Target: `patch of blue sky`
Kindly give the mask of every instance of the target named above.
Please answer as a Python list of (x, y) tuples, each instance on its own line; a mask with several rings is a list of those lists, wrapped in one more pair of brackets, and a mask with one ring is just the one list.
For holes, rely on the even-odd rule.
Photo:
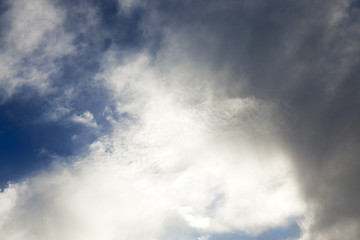
[(215, 234), (209, 235), (209, 236), (208, 240), (286, 240), (293, 239), (301, 235), (301, 229), (297, 223), (296, 221), (292, 221), (285, 226), (276, 227), (268, 230), (255, 236), (247, 234), (243, 232), (237, 232), (221, 234)]
[[(128, 14), (121, 14), (121, 7), (118, 0), (113, 0), (70, 1), (66, 0), (58, 3), (66, 10), (66, 20), (64, 24), (66, 31), (71, 32), (75, 34), (75, 40), (78, 48), (84, 46), (90, 46), (89, 50), (92, 52), (95, 50), (99, 50), (106, 51), (114, 43), (119, 49), (138, 49), (146, 43), (142, 29), (142, 20), (145, 13), (143, 9), (139, 7), (135, 8)], [(90, 9), (95, 10), (95, 15), (89, 14)], [(94, 22), (94, 18), (96, 18), (95, 24), (90, 24), (86, 25), (87, 22)], [(81, 11), (78, 9), (84, 9)]]
[[(58, 69), (49, 76), (49, 89), (41, 94), (34, 88), (24, 85), (17, 88), (16, 93), (9, 97), (5, 91), (0, 93), (1, 102), (0, 107), (0, 187), (5, 187), (8, 181), (15, 181), (33, 172), (47, 167), (52, 160), (51, 156), (67, 157), (85, 152), (87, 147), (99, 137), (112, 132), (112, 126), (109, 119), (118, 120), (126, 116), (118, 115), (115, 109), (115, 102), (112, 98), (108, 88), (94, 78), (100, 70), (100, 64), (103, 54), (114, 45), (116, 49), (129, 50), (141, 49), (143, 36), (140, 25), (142, 13), (140, 8), (125, 16), (119, 13), (119, 6), (117, 1), (113, 0), (103, 1), (58, 1), (57, 6), (65, 9), (66, 15), (63, 25), (65, 31), (73, 36), (72, 45), (74, 49), (72, 53), (53, 59), (53, 63)], [(32, 59), (37, 56), (41, 58), (43, 51), (41, 45), (36, 51), (22, 59), (19, 63), (17, 74), (26, 76), (26, 71), (21, 70), (33, 67)], [(70, 121), (76, 117), (82, 116), (87, 112), (93, 119), (92, 124), (84, 124), (84, 121)], [(87, 24), (93, 16), (87, 11), (78, 9), (91, 9), (96, 9), (97, 18), (94, 24)], [(0, 13), (4, 13), (9, 8), (0, 3)]]
[[(59, 119), (55, 121), (43, 120), (43, 114), (52, 111), (51, 102), (45, 97), (36, 95), (36, 91), (27, 88), (18, 93), (23, 96), (16, 95), (0, 106), (0, 162), (1, 166), (0, 173), (0, 186), (4, 187), (8, 181), (13, 181), (38, 169), (46, 168), (54, 155), (65, 157), (75, 154), (79, 154), (84, 148), (98, 137), (99, 133), (87, 126), (76, 122)], [(74, 139), (75, 134), (78, 138)]]

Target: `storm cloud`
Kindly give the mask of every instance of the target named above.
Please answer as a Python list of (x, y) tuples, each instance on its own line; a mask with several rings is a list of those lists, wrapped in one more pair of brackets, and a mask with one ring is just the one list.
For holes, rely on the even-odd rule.
[(0, 82), (1, 86), (0, 179), (3, 189), (0, 195), (0, 236), (10, 240), (37, 239), (199, 239), (294, 239), (305, 240), (360, 239), (360, 219), (358, 177), (360, 98), (358, 93), (360, 36), (359, 2), (350, 0), (308, 1), (246, 1), (161, 1), (54, 1), (40, 0), (28, 2), (20, 0), (1, 4), (1, 39)]
[(227, 95), (240, 97), (249, 96), (274, 103), (279, 109), (286, 121), (282, 123), (282, 137), (292, 154), (292, 158), (305, 200), (311, 206), (313, 218), (308, 234), (303, 235), (311, 239), (337, 239), (344, 235), (349, 239), (357, 239), (359, 228), (359, 196), (357, 188), (358, 183), (359, 103), (358, 85), (359, 73), (359, 7), (356, 1), (329, 1), (325, 3), (320, 1), (231, 1), (219, 2), (215, 1), (201, 2), (158, 2), (159, 9), (169, 29), (176, 29), (173, 34), (180, 35), (180, 44), (190, 56), (219, 71), (226, 69), (228, 78), (219, 83)]

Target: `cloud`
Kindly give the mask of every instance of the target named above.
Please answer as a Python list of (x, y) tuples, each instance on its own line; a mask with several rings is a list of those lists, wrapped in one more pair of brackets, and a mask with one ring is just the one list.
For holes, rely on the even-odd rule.
[(83, 113), (84, 114), (73, 116), (72, 119), (75, 123), (76, 122), (92, 127), (97, 127), (96, 121), (95, 120), (93, 114), (92, 114), (88, 111), (87, 111)]
[(359, 45), (357, 40), (359, 35), (358, 4), (353, 1), (329, 1), (326, 7), (319, 1), (276, 1), (265, 3), (260, 1), (222, 2), (210, 1), (193, 3), (178, 1), (167, 2), (158, 0), (156, 12), (162, 17), (154, 18), (155, 24), (163, 23), (162, 34), (172, 36), (172, 46), (179, 49), (179, 53), (196, 62), (217, 70), (226, 72), (225, 77), (216, 80), (225, 95), (235, 97), (250, 97), (272, 103), (278, 107), (280, 114), (284, 117), (282, 138), (287, 142), (285, 149), (289, 152), (296, 171), (303, 195), (310, 207), (305, 215), (310, 218), (304, 222), (304, 239), (335, 239), (341, 234), (349, 239), (358, 239), (359, 213), (357, 205), (359, 197), (356, 188), (358, 180), (357, 145), (359, 141), (357, 124), (359, 117), (357, 105), (359, 99), (355, 89), (358, 89), (358, 59)]
[[(351, 240), (359, 237), (358, 184), (358, 98), (358, 6), (352, 1), (329, 1), (325, 7), (321, 1), (282, 1), (265, 2), (259, 1), (194, 1), (156, 1), (152, 2), (120, 1), (86, 13), (93, 21), (76, 37), (74, 43), (80, 53), (71, 63), (86, 63), (84, 68), (62, 67), (70, 75), (56, 76), (72, 83), (57, 86), (69, 92), (53, 103), (57, 113), (42, 115), (54, 121), (64, 118), (90, 126), (97, 126), (106, 121), (111, 122), (111, 130), (90, 145), (88, 153), (54, 161), (52, 168), (20, 182), (9, 185), (0, 195), (0, 234), (7, 239), (109, 239), (113, 238), (136, 239), (190, 239), (211, 239), (211, 234), (240, 232), (253, 236), (296, 220), (304, 232), (297, 239), (336, 239), (345, 235)], [(12, 29), (8, 39), (25, 34), (31, 41), (6, 42), (11, 50), (3, 51), (3, 81), (9, 95), (25, 82), (44, 87), (57, 68), (53, 64), (72, 39), (61, 30), (63, 15), (47, 2), (39, 0), (38, 5), (16, 4), (6, 16)], [(44, 17), (49, 23), (40, 23), (35, 31), (26, 31), (29, 22), (40, 21)], [(25, 23), (14, 17), (32, 11)], [(17, 66), (28, 76), (29, 81), (14, 73)], [(35, 59), (35, 64), (21, 65), (30, 56)], [(102, 46), (87, 55), (88, 46)], [(47, 9), (49, 14), (39, 15), (40, 9)], [(74, 85), (73, 79), (82, 79)], [(43, 48), (54, 45), (60, 48)]]
[(61, 23), (61, 15), (49, 2), (40, 0), (31, 3), (27, 2), (19, 1), (12, 2), (11, 10), (8, 14), (11, 22), (10, 24), (11, 29), (6, 39), (9, 44), (13, 44), (15, 49), (20, 52), (25, 52), (25, 53), (33, 51), (34, 49), (38, 47), (44, 36), (47, 32), (52, 31), (55, 27)]
[[(116, 85), (125, 86), (125, 90), (121, 89), (121, 95), (131, 95), (133, 88), (140, 89), (141, 93), (133, 98), (139, 101), (141, 107), (132, 106), (132, 114), (141, 127), (140, 132), (134, 135), (136, 146), (143, 146), (147, 149), (149, 143), (156, 148), (155, 157), (151, 160), (158, 170), (175, 172), (189, 167), (191, 174), (187, 173), (185, 178), (186, 184), (191, 184), (195, 187), (196, 178), (203, 179), (195, 192), (201, 191), (200, 196), (206, 199), (199, 207), (219, 204), (213, 212), (214, 216), (212, 228), (216, 231), (228, 231), (234, 229), (240, 229), (244, 231), (254, 232), (273, 223), (279, 224), (290, 216), (298, 216), (303, 207), (296, 193), (296, 183), (292, 180), (291, 168), (285, 152), (281, 145), (281, 140), (276, 140), (279, 129), (276, 125), (276, 110), (269, 104), (253, 99), (225, 97), (218, 93), (208, 77), (212, 75), (207, 69), (188, 68), (188, 59), (184, 60), (184, 64), (177, 62), (176, 67), (162, 67), (173, 60), (165, 58), (157, 62), (160, 70), (149, 68), (145, 56), (141, 56), (123, 67), (114, 70), (114, 74), (110, 79)], [(193, 220), (203, 226), (207, 221), (207, 216), (202, 218), (198, 215), (188, 216), (193, 209), (185, 208), (185, 217)], [(210, 194), (202, 191), (211, 182), (211, 178), (215, 181)], [(284, 201), (291, 203), (288, 207), (282, 203), (282, 208), (273, 212), (275, 206)], [(205, 87), (203, 93), (199, 92), (193, 79), (197, 79), (197, 84)], [(255, 200), (267, 198), (268, 205)], [(275, 180), (273, 189), (266, 184)], [(206, 87), (213, 90), (212, 94), (206, 91)], [(146, 96), (144, 102), (139, 96)], [(147, 151), (144, 156), (152, 156)], [(121, 104), (118, 111), (124, 110)], [(163, 51), (169, 53), (170, 48)], [(281, 197), (290, 198), (286, 201)], [(270, 137), (272, 142), (268, 141)]]
[(119, 0), (118, 2), (121, 8), (121, 12), (126, 15), (127, 15), (132, 12), (135, 8), (143, 7), (144, 3), (144, 1), (138, 0)]
[[(205, 69), (189, 69), (186, 75), (181, 74), (187, 66), (185, 58), (183, 67), (178, 64), (176, 68), (163, 68), (163, 63), (170, 59), (153, 62), (149, 56), (145, 53), (133, 56), (119, 64), (110, 65), (111, 59), (104, 58), (104, 71), (96, 77), (105, 81), (117, 100), (117, 112), (124, 117), (114, 124), (114, 133), (103, 137), (91, 145), (88, 156), (75, 158), (71, 163), (65, 164), (54, 163), (53, 168), (24, 182), (11, 185), (0, 194), (2, 202), (13, 202), (4, 212), (0, 229), (3, 236), (8, 239), (107, 239), (116, 238), (137, 239), (141, 238), (161, 239), (171, 235), (179, 239), (189, 239), (187, 232), (206, 232), (210, 234), (216, 232), (240, 231), (255, 235), (269, 228), (285, 225), (289, 219), (301, 216), (305, 208), (300, 198), (287, 153), (280, 145), (271, 143), (267, 139), (272, 133), (275, 140), (276, 126), (268, 132), (262, 130), (264, 124), (273, 125), (264, 121), (265, 116), (274, 118), (271, 104), (247, 98), (217, 98), (205, 91), (203, 96), (193, 99), (189, 84), (193, 78), (213, 75)], [(264, 136), (263, 140), (258, 140), (254, 133), (254, 126), (259, 126), (258, 134)]]
[(1, 61), (0, 65), (1, 69), (0, 80), (2, 90), (3, 88), (2, 98), (6, 99), (22, 86), (32, 86), (39, 90), (39, 92), (43, 92), (47, 90), (50, 83), (51, 75), (55, 73), (58, 69), (55, 60), (65, 55), (70, 54), (74, 50), (71, 43), (72, 39), (71, 34), (66, 33), (62, 27), (64, 13), (60, 10), (55, 8), (52, 3), (44, 0), (38, 0), (30, 2), (20, 0), (9, 3), (9, 8), (2, 17), (3, 21), (7, 24), (2, 41), (3, 47), (0, 53), (1, 57)]

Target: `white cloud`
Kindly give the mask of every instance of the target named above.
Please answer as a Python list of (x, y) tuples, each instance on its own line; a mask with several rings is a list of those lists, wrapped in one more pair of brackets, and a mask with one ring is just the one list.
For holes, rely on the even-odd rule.
[[(299, 197), (297, 186), (289, 161), (289, 157), (279, 143), (265, 140), (257, 141), (254, 132), (267, 138), (269, 133), (276, 140), (276, 127), (262, 119), (271, 119), (272, 105), (253, 99), (230, 99), (216, 96), (215, 90), (198, 92), (196, 87), (191, 89), (192, 78), (218, 77), (207, 69), (189, 69), (186, 64), (165, 70), (161, 62), (151, 62), (149, 57), (144, 54), (132, 58), (121, 65), (108, 66), (108, 61), (104, 62), (105, 71), (97, 77), (103, 78), (118, 98), (118, 113), (128, 112), (130, 118), (126, 121), (114, 122), (114, 132), (91, 145), (89, 156), (75, 160), (71, 165), (55, 166), (52, 170), (32, 178), (21, 184), (14, 184), (0, 194), (0, 202), (4, 202), (0, 230), (4, 239), (19, 240), (46, 240), (51, 239), (88, 240), (121, 238), (126, 239), (160, 239), (167, 234), (168, 226), (191, 229), (195, 231), (215, 232), (244, 231), (250, 234), (257, 234), (263, 230), (285, 224), (290, 217), (302, 216), (304, 205)], [(87, 123), (93, 120), (91, 113), (84, 113), (79, 119)], [(212, 90), (210, 81), (197, 81)]]
[(97, 127), (97, 124), (92, 113), (88, 111), (86, 111), (80, 115), (75, 115), (72, 117), (72, 121), (86, 125), (92, 127)]
[(197, 238), (197, 240), (208, 240), (209, 238), (209, 237), (207, 234), (206, 236), (202, 236)]
[[(20, 240), (50, 240), (145, 239), (160, 239), (167, 234), (168, 226), (206, 232), (200, 239), (209, 239), (207, 234), (237, 231), (243, 231), (249, 234), (257, 234), (264, 230), (285, 224), (291, 218), (304, 215), (305, 206), (299, 194), (297, 184), (290, 161), (291, 157), (282, 146), (278, 133), (281, 129), (277, 122), (275, 105), (252, 98), (227, 97), (218, 80), (230, 78), (225, 70), (215, 72), (208, 66), (192, 62), (179, 46), (171, 45), (171, 39), (154, 61), (145, 53), (125, 58), (122, 64), (111, 58), (111, 50), (103, 62), (103, 71), (96, 77), (103, 80), (116, 99), (117, 113), (130, 116), (113, 122), (114, 132), (91, 145), (88, 156), (75, 159), (70, 164), (56, 165), (52, 169), (31, 178), (22, 183), (13, 184), (0, 194), (0, 232), (3, 239)], [(16, 43), (14, 49), (25, 55), (37, 48), (44, 40), (46, 33), (59, 26), (61, 17), (50, 6), (45, 4), (52, 16), (43, 16), (51, 23), (40, 25), (36, 33), (23, 31), (22, 21), (12, 34), (30, 34), (30, 43)], [(90, 111), (77, 116), (73, 116), (72, 120), (91, 126), (97, 125)], [(18, 7), (23, 14), (37, 6)], [(37, 14), (28, 15), (39, 22), (43, 18)], [(11, 70), (16, 64), (16, 59), (8, 66)], [(61, 112), (66, 115), (68, 111), (66, 107)], [(124, 6), (134, 4), (123, 1)], [(60, 116), (48, 116), (55, 119)]]
[[(212, 233), (240, 231), (253, 235), (270, 228), (285, 225), (289, 219), (305, 216), (301, 222), (303, 231), (302, 240), (338, 239), (346, 236), (350, 239), (355, 239), (359, 232), (359, 225), (352, 219), (342, 219), (332, 228), (316, 229), (314, 218), (299, 193), (299, 188), (291, 163), (291, 155), (281, 142), (282, 120), (278, 114), (276, 104), (249, 97), (243, 98), (239, 97), (244, 76), (231, 76), (226, 65), (215, 70), (203, 59), (212, 58), (219, 53), (213, 49), (191, 53), (197, 46), (194, 40), (211, 47), (219, 43), (206, 34), (188, 41), (190, 30), (185, 28), (175, 32), (165, 28), (162, 46), (154, 59), (145, 53), (119, 60), (110, 56), (115, 47), (111, 46), (103, 63), (103, 71), (96, 77), (103, 80), (116, 99), (117, 111), (120, 116), (126, 116), (117, 121), (109, 116), (115, 131), (91, 145), (88, 157), (79, 157), (70, 164), (55, 167), (24, 182), (11, 185), (0, 194), (0, 236), (10, 240), (103, 239), (161, 239), (175, 228), (201, 232), (200, 240), (207, 240)], [(46, 91), (50, 75), (58, 70), (52, 60), (75, 51), (71, 45), (72, 36), (62, 30), (63, 13), (55, 8), (48, 0), (26, 1), (18, 0), (13, 2), (12, 9), (5, 15), (11, 26), (5, 42), (7, 48), (0, 52), (0, 85), (11, 94), (22, 84), (29, 84)], [(56, 111), (45, 116), (47, 120), (69, 119), (96, 128), (96, 122), (91, 112), (70, 116), (71, 109), (66, 103), (76, 97), (70, 89), (65, 99), (56, 102)], [(330, 14), (329, 26), (337, 26), (347, 14), (348, 1), (340, 1)], [(134, 8), (142, 6), (143, 2), (135, 0), (120, 0), (121, 14), (129, 14)], [(328, 90), (335, 92), (339, 79), (348, 74), (348, 68), (342, 67), (342, 71), (334, 67), (333, 82)], [(151, 35), (153, 21), (164, 21), (154, 13), (148, 16), (151, 21), (143, 23), (145, 34)], [(89, 12), (86, 25), (96, 26), (96, 10), (80, 10)], [(345, 52), (353, 55), (356, 44), (350, 39)], [(340, 63), (347, 67), (352, 58), (344, 58)], [(341, 36), (353, 33), (339, 30)], [(27, 58), (33, 63), (27, 65), (22, 62)]]
[[(132, 141), (135, 148), (125, 154), (143, 152), (137, 156), (129, 156), (133, 163), (137, 157), (143, 163), (161, 173), (177, 175), (175, 186), (176, 192), (186, 192), (179, 196), (174, 193), (180, 213), (188, 220), (190, 225), (204, 227), (209, 222), (209, 231), (221, 231), (239, 230), (256, 233), (263, 229), (285, 223), (288, 217), (300, 215), (304, 208), (297, 192), (297, 188), (288, 157), (286, 153), (279, 143), (255, 141), (254, 131), (265, 139), (271, 137), (274, 142), (277, 138), (275, 126), (271, 126), (272, 110), (272, 105), (253, 99), (214, 99), (215, 92), (209, 95), (209, 91), (197, 92), (196, 86), (193, 91), (187, 84), (194, 86), (189, 76), (197, 78), (197, 82), (201, 82), (198, 75), (209, 77), (211, 73), (202, 74), (200, 69), (175, 69), (179, 71), (174, 73), (174, 67), (168, 72), (152, 67), (144, 55), (114, 70), (113, 75), (109, 78), (119, 93), (134, 97), (138, 106), (131, 102), (131, 110), (140, 127), (132, 132), (126, 142)], [(190, 106), (188, 97), (193, 98), (195, 96), (201, 100)], [(124, 105), (119, 105), (119, 111), (128, 111)], [(207, 87), (213, 89), (210, 81), (206, 81)], [(168, 59), (158, 63), (161, 67)], [(142, 154), (147, 160), (141, 160)], [(185, 70), (188, 76), (184, 79)], [(270, 119), (269, 123), (263, 120)]]
[(11, 2), (11, 9), (5, 13), (4, 18), (9, 24), (9, 29), (6, 35), (3, 48), (0, 53), (0, 84), (9, 96), (15, 91), (17, 87), (24, 85), (24, 84), (34, 86), (41, 91), (47, 90), (50, 80), (50, 76), (57, 71), (57, 67), (54, 61), (57, 58), (72, 53), (74, 49), (71, 43), (72, 39), (71, 34), (65, 32), (62, 27), (64, 17), (64, 13), (60, 10), (55, 8), (52, 3), (46, 0), (39, 0), (29, 1), (17, 0)]
[(143, 6), (144, 5), (144, 1), (142, 0), (118, 0), (118, 2), (120, 6), (121, 13), (122, 13), (126, 15), (130, 14), (133, 9), (139, 7)]
[(39, 46), (43, 39), (44, 35), (53, 30), (57, 26), (61, 24), (62, 18), (60, 14), (48, 1), (44, 0), (26, 1), (21, 0), (12, 1), (12, 9), (8, 16), (11, 22), (11, 29), (7, 36), (8, 44), (14, 45), (15, 50), (19, 52), (23, 52), (27, 53), (32, 51)]

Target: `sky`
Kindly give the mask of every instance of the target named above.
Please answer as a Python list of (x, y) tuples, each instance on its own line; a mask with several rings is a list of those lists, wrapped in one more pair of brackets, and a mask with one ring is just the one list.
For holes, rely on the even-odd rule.
[(17, 240), (315, 240), (360, 240), (360, 174), (360, 95), (358, 91), (360, 84), (360, 2), (356, 0), (248, 0), (30, 0), (2, 0), (0, 4), (0, 239)]

